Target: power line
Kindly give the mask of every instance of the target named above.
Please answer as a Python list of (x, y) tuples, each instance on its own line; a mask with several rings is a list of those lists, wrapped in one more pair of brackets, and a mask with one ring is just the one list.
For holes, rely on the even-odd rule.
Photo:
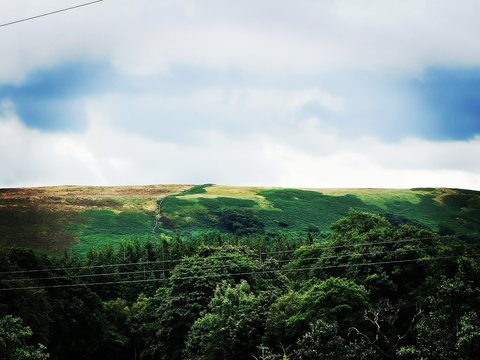
[(35, 19), (63, 12), (90, 5), (100, 2), (104, 1), (102, 0), (97, 0), (91, 2), (85, 3), (70, 7), (42, 14), (26, 18), (17, 20), (10, 22), (2, 24), (0, 24), (0, 27), (3, 27)]
[[(388, 261), (384, 261), (369, 263), (343, 264), (329, 266), (313, 267), (308, 267), (292, 269), (275, 269), (261, 270), (246, 272), (223, 274), (218, 274), (178, 277), (173, 280), (192, 280), (199, 279), (218, 278), (234, 276), (241, 276), (261, 274), (292, 272), (296, 272), (312, 270), (325, 270), (339, 268), (357, 267), (366, 266), (409, 263), (433, 261), (438, 260), (453, 259), (461, 256), (444, 256), (442, 257), (407, 259)], [(129, 280), (100, 282), (86, 283), (64, 284), (41, 286), (33, 286), (10, 288), (0, 288), (0, 291), (27, 290), (33, 290), (55, 288), (62, 288), (81, 287), (105, 285), (110, 285), (130, 283), (136, 283), (155, 282), (165, 279), (163, 276), (158, 278), (152, 279)]]
[[(23, 274), (35, 273), (44, 272), (61, 271), (82, 270), (88, 269), (88, 270), (105, 268), (118, 267), (123, 267), (145, 265), (149, 265), (171, 263), (177, 263), (182, 261), (188, 258), (188, 257), (180, 259), (162, 260), (148, 261), (144, 261), (125, 263), (106, 264), (98, 265), (90, 265), (74, 267), (68, 267), (50, 268), (42, 269), (20, 270), (1, 272), (0, 271), (0, 275)], [(222, 256), (210, 256), (209, 259), (218, 259), (231, 258), (231, 255), (226, 255)], [(259, 256), (255, 253), (252, 253), (251, 256)], [(202, 257), (197, 259), (203, 259)]]
[[(60, 271), (87, 269), (108, 268), (115, 267), (153, 264), (172, 263), (177, 263), (183, 261), (183, 259), (172, 259), (168, 260), (144, 261), (125, 263), (95, 265), (89, 265), (74, 267), (64, 267), (41, 269), (17, 270), (0, 272), (0, 275), (13, 274), (22, 274), (43, 272)], [(396, 240), (373, 242), (338, 245), (328, 245), (319, 247), (318, 250), (338, 249), (361, 246), (384, 245), (384, 244), (414, 242), (414, 241), (423, 240), (434, 239), (438, 237), (426, 237), (424, 238), (415, 238)], [(300, 248), (292, 250), (286, 250), (272, 251), (256, 253), (252, 253), (253, 256), (270, 255), (275, 254), (292, 253), (300, 249)], [(225, 256), (211, 257), (209, 258), (229, 258), (230, 254)]]
[[(77, 275), (67, 274), (59, 276), (39, 277), (17, 278), (1, 280), (4, 282), (38, 281), (42, 280), (43, 281), (65, 279), (85, 278), (94, 277), (116, 276), (120, 275), (141, 274), (147, 273), (149, 274), (161, 272), (165, 272), (165, 269), (145, 269), (141, 270), (137, 270), (105, 273), (87, 274), (75, 274)], [(310, 261), (324, 259), (334, 259), (348, 257), (352, 257), (374, 255), (389, 254), (394, 253), (399, 254), (428, 249), (431, 247), (419, 247), (421, 248), (386, 250), (374, 252), (360, 253), (350, 253), (318, 257), (313, 257), (293, 259), (276, 260), (277, 265), (295, 261)], [(228, 268), (229, 264), (221, 264), (219, 265), (205, 266), (195, 267), (194, 270), (204, 270)], [(205, 258), (198, 258), (203, 260)], [(149, 263), (153, 265), (153, 262)]]
[[(74, 267), (64, 267), (41, 269), (17, 270), (0, 272), (0, 275), (19, 274), (26, 274), (43, 272), (62, 271), (66, 271), (88, 269), (94, 269), (118, 267), (126, 267), (130, 266), (177, 263), (182, 261), (185, 259), (171, 259), (169, 260), (143, 261), (126, 263), (107, 264), (97, 265), (89, 265)], [(323, 251), (331, 249), (344, 249), (354, 247), (370, 246), (407, 243), (416, 241), (459, 237), (457, 236), (452, 236), (449, 235), (445, 236), (437, 236), (392, 240), (369, 242), (338, 245), (326, 245), (318, 244), (321, 245), (313, 250), (318, 250)], [(279, 254), (292, 253), (297, 251), (301, 248), (290, 250), (284, 250), (255, 253), (252, 252), (251, 256), (256, 256), (256, 257), (264, 255), (269, 256), (275, 254)], [(221, 256), (212, 256), (211, 259), (217, 259), (230, 258), (232, 255), (225, 255)], [(476, 246), (473, 244), (463, 243), (466, 246)]]

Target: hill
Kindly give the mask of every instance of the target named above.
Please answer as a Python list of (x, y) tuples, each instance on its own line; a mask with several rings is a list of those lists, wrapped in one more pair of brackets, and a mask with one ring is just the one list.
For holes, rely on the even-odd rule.
[(59, 254), (69, 248), (83, 254), (93, 246), (100, 246), (110, 243), (114, 245), (124, 240), (137, 240), (141, 242), (157, 237), (161, 233), (194, 233), (215, 230), (245, 235), (260, 233), (285, 232), (295, 235), (309, 232), (320, 234), (328, 232), (331, 224), (352, 209), (382, 214), (393, 223), (413, 223), (444, 234), (469, 235), (480, 231), (480, 192), (468, 190), (423, 188), (419, 189), (300, 189), (220, 186), (214, 185), (158, 185), (152, 186), (102, 187), (82, 187), (78, 186), (8, 189), (0, 189), (0, 245), (29, 247)]
[(114, 243), (130, 239), (146, 240), (150, 238), (155, 219), (157, 202), (166, 196), (181, 192), (191, 187), (179, 185), (160, 185), (156, 186), (94, 187), (70, 186), (11, 189), (0, 189), (0, 244), (4, 246), (18, 246), (44, 250), (50, 253), (62, 253), (65, 249), (72, 248), (82, 253), (92, 246), (101, 246), (107, 243)]

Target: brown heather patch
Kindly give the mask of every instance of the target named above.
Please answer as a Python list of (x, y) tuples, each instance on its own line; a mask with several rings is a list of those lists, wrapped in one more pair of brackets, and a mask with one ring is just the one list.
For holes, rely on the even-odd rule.
[(458, 194), (458, 191), (453, 189), (437, 189), (435, 198), (434, 198), (437, 203), (441, 205), (444, 204), (445, 199), (453, 195), (453, 196)]
[(474, 207), (480, 207), (480, 192), (469, 190), (453, 189), (444, 188), (438, 189), (436, 191), (435, 201), (440, 205), (455, 206), (463, 208)]
[(66, 249), (72, 247), (80, 241), (79, 235), (68, 228), (69, 224), (81, 224), (80, 214), (88, 210), (108, 210), (118, 214), (122, 212), (145, 212), (153, 214), (157, 207), (157, 201), (169, 195), (176, 194), (191, 188), (187, 185), (150, 185), (142, 186), (99, 187), (87, 186), (64, 186), (29, 188), (0, 189), (0, 246), (16, 246), (40, 249), (49, 253), (60, 254)]
[(27, 209), (33, 206), (40, 209), (55, 211), (71, 211), (78, 212), (93, 208), (120, 211), (142, 211), (153, 212), (156, 208), (156, 202), (166, 196), (176, 194), (182, 191), (189, 189), (191, 185), (149, 185), (145, 186), (120, 186), (116, 187), (112, 186), (105, 187), (95, 186), (63, 186), (28, 188), (0, 189), (0, 208), (23, 208)]

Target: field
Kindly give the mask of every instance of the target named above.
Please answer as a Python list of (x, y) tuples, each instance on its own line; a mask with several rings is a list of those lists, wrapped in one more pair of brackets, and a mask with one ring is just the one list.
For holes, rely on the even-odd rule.
[(414, 223), (445, 234), (474, 234), (480, 231), (480, 192), (454, 189), (298, 189), (218, 186), (209, 184), (200, 186), (180, 185), (171, 185), (112, 187), (84, 187), (74, 186), (0, 190), (0, 245), (5, 246), (23, 246), (58, 254), (70, 249), (84, 255), (91, 247), (99, 247), (109, 244), (115, 245), (124, 240), (137, 240), (141, 242), (154, 238), (160, 233), (195, 233), (212, 230), (251, 233), (258, 231), (267, 232), (287, 232), (291, 234), (303, 234), (307, 232), (326, 233), (333, 222), (352, 209), (382, 214), (394, 223)]

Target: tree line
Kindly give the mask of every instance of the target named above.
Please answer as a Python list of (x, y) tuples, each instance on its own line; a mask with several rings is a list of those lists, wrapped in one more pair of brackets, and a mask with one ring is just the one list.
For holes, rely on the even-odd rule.
[(227, 213), (223, 222), (234, 229), (233, 233), (210, 232), (189, 236), (161, 236), (150, 243), (126, 242), (115, 248), (111, 246), (92, 250), (84, 258), (69, 254), (59, 257), (52, 257), (24, 249), (6, 248), (0, 250), (0, 359), (212, 359), (477, 359), (480, 348), (480, 264), (476, 244), (453, 237), (440, 236), (432, 231), (409, 224), (393, 224), (379, 215), (353, 211), (334, 223), (327, 235), (313, 232), (292, 236), (287, 233), (258, 234), (248, 232), (259, 224), (251, 221), (238, 232), (245, 214)]

